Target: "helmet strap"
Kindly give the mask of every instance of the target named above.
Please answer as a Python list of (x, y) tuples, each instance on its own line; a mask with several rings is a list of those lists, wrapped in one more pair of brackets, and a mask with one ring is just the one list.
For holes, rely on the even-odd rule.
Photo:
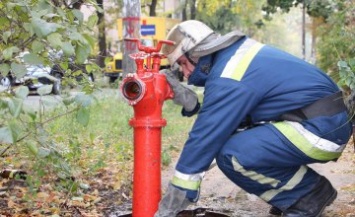
[(185, 56), (191, 64), (192, 64), (195, 68), (197, 64), (198, 63), (194, 61), (190, 56), (188, 52), (187, 53), (186, 51)]

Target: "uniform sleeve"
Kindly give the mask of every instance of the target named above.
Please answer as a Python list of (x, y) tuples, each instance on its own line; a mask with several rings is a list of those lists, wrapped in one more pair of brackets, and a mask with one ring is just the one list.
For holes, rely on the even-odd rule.
[(189, 137), (183, 149), (176, 167), (177, 171), (184, 174), (197, 174), (206, 171), (221, 148), (227, 141), (232, 134), (237, 128), (246, 115), (251, 112), (259, 100), (256, 93), (253, 89), (248, 88), (241, 82), (226, 78), (219, 78), (212, 81), (207, 82), (205, 88), (205, 93), (203, 105), (194, 124), (192, 129), (189, 134)]

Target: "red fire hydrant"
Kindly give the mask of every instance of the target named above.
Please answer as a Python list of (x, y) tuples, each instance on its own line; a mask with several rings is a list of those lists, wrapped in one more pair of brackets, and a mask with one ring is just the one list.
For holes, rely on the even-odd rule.
[(161, 198), (161, 128), (166, 125), (166, 120), (162, 118), (162, 108), (164, 101), (173, 98), (174, 94), (166, 79), (165, 75), (159, 73), (161, 59), (166, 57), (159, 52), (163, 44), (173, 45), (175, 42), (163, 40), (159, 41), (157, 47), (149, 47), (141, 45), (138, 39), (125, 39), (137, 43), (139, 52), (129, 56), (135, 60), (137, 67), (137, 72), (129, 74), (124, 78), (121, 86), (121, 90), (124, 97), (134, 109), (134, 117), (128, 122), (134, 129), (134, 164), (133, 187), (133, 217), (153, 217), (158, 208), (158, 205)]

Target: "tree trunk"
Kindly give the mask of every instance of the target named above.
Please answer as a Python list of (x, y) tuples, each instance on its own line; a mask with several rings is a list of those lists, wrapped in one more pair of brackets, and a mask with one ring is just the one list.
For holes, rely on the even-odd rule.
[(184, 0), (184, 4), (183, 2), (184, 5), (182, 11), (182, 21), (186, 21), (187, 19), (187, 10), (188, 0)]
[(149, 16), (155, 17), (156, 16), (156, 12), (157, 0), (152, 0), (152, 1), (149, 7)]
[(311, 30), (312, 36), (311, 53), (311, 63), (316, 64), (316, 58), (317, 52), (316, 48), (317, 44), (317, 39), (318, 35), (317, 34), (317, 30), (318, 26), (321, 26), (325, 22), (323, 17), (312, 17), (312, 23)]
[(306, 14), (306, 7), (305, 0), (303, 0), (302, 17), (302, 56), (305, 61), (306, 59), (306, 31), (305, 26), (306, 18), (305, 20)]
[[(105, 58), (107, 55), (106, 43), (105, 32), (105, 25), (104, 12), (100, 12), (98, 10), (97, 14), (98, 18), (98, 28), (99, 32), (98, 39), (99, 49), (99, 53), (97, 59), (97, 63), (100, 67), (104, 68), (105, 66)], [(103, 0), (97, 0), (97, 3), (100, 8), (102, 8), (102, 11), (104, 11), (103, 8)]]
[(190, 17), (191, 19), (195, 19), (196, 17), (196, 0), (191, 0), (190, 3), (191, 1), (190, 10)]

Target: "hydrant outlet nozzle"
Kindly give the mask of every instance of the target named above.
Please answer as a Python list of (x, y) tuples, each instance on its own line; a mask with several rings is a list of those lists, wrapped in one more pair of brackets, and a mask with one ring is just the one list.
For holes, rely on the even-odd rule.
[(146, 86), (144, 82), (140, 79), (135, 77), (127, 77), (121, 88), (121, 93), (122, 91), (123, 96), (128, 102), (128, 104), (133, 105), (137, 104), (144, 96), (146, 91)]

